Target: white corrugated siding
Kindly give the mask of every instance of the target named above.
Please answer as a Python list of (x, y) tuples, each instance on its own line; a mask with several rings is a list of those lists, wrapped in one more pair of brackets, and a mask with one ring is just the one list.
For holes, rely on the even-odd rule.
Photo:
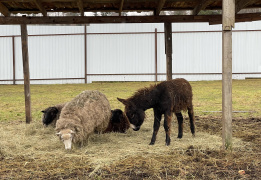
[[(94, 24), (87, 27), (87, 71), (88, 74), (132, 74), (155, 73), (155, 27), (158, 32), (157, 39), (157, 62), (158, 73), (166, 73), (166, 64), (164, 34), (164, 28), (163, 24), (123, 24)], [(29, 26), (28, 28), (30, 75), (31, 79), (74, 78), (84, 78), (84, 35), (84, 26)], [(173, 37), (173, 73), (222, 73), (222, 32), (194, 32), (180, 33), (180, 31), (221, 31), (221, 25), (210, 26), (206, 23), (172, 23)], [(238, 73), (261, 72), (261, 31), (253, 31), (249, 32), (233, 32), (233, 73)], [(13, 74), (12, 41), (12, 37), (0, 37), (0, 80), (7, 79), (11, 81), (0, 81), (0, 84), (12, 84)], [(99, 76), (89, 75), (86, 82), (99, 81), (155, 81), (155, 75), (109, 75)], [(16, 84), (23, 84), (23, 77), (21, 45), (21, 37), (15, 37), (16, 79), (20, 79)], [(172, 78), (183, 77), (191, 81), (202, 80), (221, 80), (221, 75), (174, 75)], [(0, 36), (20, 35), (20, 26), (6, 26), (0, 25)], [(72, 80), (34, 80), (30, 82), (34, 84), (75, 83), (84, 83), (84, 79), (78, 79)], [(250, 30), (261, 29), (261, 21), (249, 23), (236, 23), (235, 30)], [(242, 79), (246, 77), (261, 77), (261, 74), (246, 74), (242, 75), (234, 74), (233, 79)], [(78, 35), (68, 35), (50, 36), (45, 34), (71, 34), (71, 32)], [(159, 81), (166, 79), (166, 75), (157, 75)]]
[[(84, 78), (84, 45), (83, 36), (46, 36), (42, 37), (37, 36), (33, 36), (28, 38), (29, 61), (30, 71), (30, 79), (42, 79), (63, 78)], [(20, 38), (16, 38), (16, 69), (17, 73), (16, 78), (19, 79), (23, 79), (22, 61), (21, 40)], [(85, 80), (52, 80), (48, 81), (44, 80), (40, 81), (34, 81), (34, 80), (30, 83), (44, 84), (55, 83), (83, 83)], [(19, 84), (23, 83), (23, 80), (16, 83)]]
[[(5, 38), (0, 38), (0, 80), (11, 80), (13, 79), (13, 63), (12, 46), (12, 38), (10, 37), (3, 37)], [(2, 82), (0, 81), (0, 84), (12, 84), (12, 82), (4, 81)]]
[[(155, 55), (154, 34), (119, 34), (113, 35), (108, 34), (104, 35), (92, 35), (88, 36), (88, 61), (87, 70), (88, 74), (123, 74), (146, 73), (154, 73), (155, 69), (155, 62), (154, 64)], [(133, 80), (133, 77), (123, 76), (100, 77), (98, 76), (88, 76), (88, 81), (94, 81), (103, 80), (100, 78), (106, 78), (106, 81), (110, 79), (114, 81), (124, 81)], [(145, 75), (141, 75), (143, 76), (135, 77), (141, 80), (149, 80), (147, 79), (143, 79)]]

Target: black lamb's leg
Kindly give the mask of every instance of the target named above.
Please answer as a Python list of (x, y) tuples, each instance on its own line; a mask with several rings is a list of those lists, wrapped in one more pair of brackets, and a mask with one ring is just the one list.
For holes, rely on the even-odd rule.
[(154, 109), (154, 122), (153, 129), (153, 133), (150, 144), (148, 145), (154, 145), (156, 140), (156, 138), (160, 125), (161, 118), (162, 114), (159, 113), (157, 109)]
[(170, 145), (170, 140), (171, 142), (170, 136), (171, 128), (172, 112), (167, 112), (169, 113), (165, 113), (164, 116), (164, 127), (166, 134), (166, 139), (165, 141), (167, 146)]
[(190, 127), (192, 135), (195, 136), (195, 119), (194, 115), (193, 106), (190, 107), (192, 108), (188, 108), (188, 113), (190, 121)]
[(176, 137), (181, 139), (183, 135), (183, 117), (181, 112), (179, 113), (175, 113), (176, 116), (178, 121), (178, 137)]

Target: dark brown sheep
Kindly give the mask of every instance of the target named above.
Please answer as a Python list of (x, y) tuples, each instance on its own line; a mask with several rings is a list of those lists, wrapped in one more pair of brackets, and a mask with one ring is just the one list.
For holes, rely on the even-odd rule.
[(181, 111), (188, 111), (190, 122), (190, 126), (191, 132), (194, 137), (195, 133), (194, 121), (195, 121), (192, 102), (192, 90), (191, 86), (187, 80), (180, 78), (162, 82), (156, 85), (138, 90), (133, 96), (127, 99), (117, 99), (125, 105), (125, 112), (131, 124), (130, 126), (136, 131), (138, 131), (143, 123), (145, 116), (145, 110), (153, 108), (154, 112), (154, 120), (153, 133), (150, 144), (151, 145), (155, 144), (157, 132), (158, 132), (162, 115), (164, 114), (164, 127), (166, 134), (166, 145), (170, 145), (170, 130), (171, 126), (172, 112), (174, 112), (177, 117), (178, 123), (178, 138), (182, 138), (183, 134), (183, 117)]

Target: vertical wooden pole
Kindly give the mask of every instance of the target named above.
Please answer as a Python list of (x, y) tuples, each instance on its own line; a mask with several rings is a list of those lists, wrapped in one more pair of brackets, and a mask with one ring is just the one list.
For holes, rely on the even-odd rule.
[(222, 137), (223, 149), (232, 149), (232, 28), (234, 27), (235, 21), (235, 0), (223, 0), (222, 11), (223, 12), (222, 17), (222, 72)]
[(172, 78), (172, 24), (169, 22), (164, 22), (164, 26), (165, 42), (165, 46), (166, 62), (166, 68), (167, 76), (167, 80), (171, 80)]
[(85, 80), (85, 84), (87, 84), (87, 28), (85, 24), (84, 27), (84, 68), (85, 66), (84, 74), (85, 72), (84, 76)]
[(157, 28), (155, 28), (155, 82), (157, 82)]
[(32, 119), (31, 114), (31, 103), (30, 86), (30, 81), (29, 64), (28, 46), (27, 24), (25, 24), (21, 24), (21, 33), (22, 51), (23, 63), (24, 81), (24, 87), (25, 103), (26, 121), (27, 125), (28, 124), (30, 123)]
[(16, 67), (15, 62), (15, 38), (16, 37), (12, 36), (12, 44), (13, 58), (13, 85), (17, 84), (16, 83), (16, 70), (15, 65)]

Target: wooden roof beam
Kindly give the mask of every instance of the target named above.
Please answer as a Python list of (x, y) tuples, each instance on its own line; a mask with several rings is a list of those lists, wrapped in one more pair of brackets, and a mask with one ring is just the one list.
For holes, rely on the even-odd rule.
[(253, 4), (259, 0), (239, 0), (237, 4), (236, 3), (236, 8), (235, 12), (237, 13), (242, 9), (252, 4)]
[[(97, 24), (106, 23), (148, 23), (177, 22), (210, 22), (211, 24), (218, 23), (222, 23), (222, 15), (196, 15), (198, 16), (190, 15), (167, 16), (122, 16), (121, 17), (117, 16), (97, 16), (89, 17), (83, 16), (85, 17), (77, 16), (55, 17), (12, 17), (13, 16), (7, 17), (0, 17), (0, 24), (7, 24), (11, 25), (20, 24), (82, 24), (99, 23)], [(261, 20), (261, 13), (250, 13), (246, 14), (236, 14), (236, 22), (253, 21)]]
[(166, 1), (167, 0), (160, 0), (157, 8), (155, 14), (157, 17), (159, 15)]
[(43, 16), (47, 16), (47, 12), (43, 6), (41, 0), (34, 0), (34, 2), (37, 6), (39, 10), (40, 10), (43, 15)]
[(77, 4), (80, 12), (81, 16), (84, 16), (84, 11), (83, 0), (78, 0)]
[(0, 1), (0, 13), (1, 13), (6, 17), (10, 16), (11, 13), (10, 12), (6, 6), (2, 3)]
[(119, 11), (119, 15), (120, 17), (123, 9), (124, 0), (121, 0)]
[(210, 3), (214, 1), (215, 0), (200, 0), (198, 5), (194, 8), (193, 13), (193, 15), (198, 15), (198, 14), (200, 11), (205, 9)]

